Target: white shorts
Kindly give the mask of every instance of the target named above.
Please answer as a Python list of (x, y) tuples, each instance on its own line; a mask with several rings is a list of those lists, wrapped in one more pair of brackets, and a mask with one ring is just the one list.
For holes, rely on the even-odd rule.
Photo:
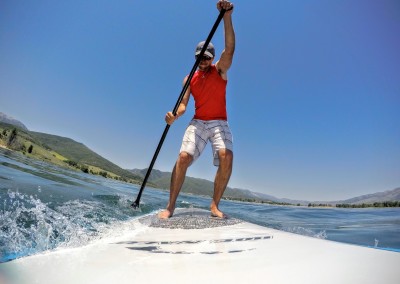
[(227, 121), (223, 120), (214, 120), (208, 121), (193, 119), (188, 126), (184, 135), (180, 152), (186, 152), (193, 157), (193, 163), (199, 157), (207, 144), (209, 140), (212, 144), (213, 158), (213, 162), (215, 166), (219, 166), (219, 160), (218, 151), (221, 149), (228, 149), (233, 151), (233, 138), (230, 130)]

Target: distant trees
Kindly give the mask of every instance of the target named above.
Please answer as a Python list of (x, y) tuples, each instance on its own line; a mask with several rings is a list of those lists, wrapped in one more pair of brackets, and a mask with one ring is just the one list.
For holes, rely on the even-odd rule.
[(350, 204), (346, 203), (333, 205), (331, 204), (318, 204), (310, 203), (309, 202), (308, 207), (327, 207), (346, 208), (376, 208), (395, 207), (400, 207), (400, 201), (386, 201), (382, 202), (367, 203), (355, 204)]
[(11, 147), (12, 145), (16, 143), (17, 139), (17, 129), (15, 128), (13, 128), (9, 137), (8, 136), (7, 146)]
[(64, 162), (68, 164), (70, 166), (82, 171), (82, 172), (86, 173), (90, 173), (89, 167), (86, 165), (82, 165), (75, 161), (71, 160), (65, 160)]
[[(18, 151), (24, 151), (24, 145), (19, 141), (18, 136), (18, 132), (16, 128), (13, 128), (10, 133), (9, 135), (8, 135), (8, 131), (4, 130), (3, 131), (3, 135), (6, 141), (6, 146), (11, 149)], [(7, 138), (7, 134), (8, 136)]]
[(400, 207), (400, 201), (386, 201), (382, 202), (367, 203), (357, 204), (336, 204), (336, 207), (339, 208), (372, 208), (372, 207), (376, 208), (395, 207)]
[(107, 171), (103, 171), (101, 170), (97, 172), (89, 168), (89, 166), (80, 164), (78, 162), (71, 160), (64, 160), (64, 162), (70, 166), (82, 171), (83, 172), (89, 174), (99, 175), (104, 177), (107, 178), (111, 178), (111, 177)]
[(68, 164), (70, 166), (77, 168), (78, 167), (78, 163), (74, 161), (70, 160), (65, 160), (64, 162)]
[(8, 130), (4, 129), (3, 130), (0, 134), (0, 139), (4, 141), (6, 140), (7, 136), (7, 131)]
[(310, 203), (309, 202), (308, 207), (333, 207), (333, 205), (329, 204), (323, 204), (321, 203), (319, 204)]
[(100, 175), (106, 178), (107, 178), (108, 175), (107, 172), (103, 171), (100, 171), (99, 174)]
[(236, 201), (253, 203), (264, 204), (275, 205), (290, 206), (294, 206), (294, 204), (283, 202), (277, 202), (268, 200), (264, 200), (251, 198), (246, 198), (238, 197), (226, 196), (222, 198), (225, 200), (229, 200)]
[(85, 165), (81, 165), (83, 166), (80, 166), (81, 171), (85, 173), (89, 173), (89, 167)]

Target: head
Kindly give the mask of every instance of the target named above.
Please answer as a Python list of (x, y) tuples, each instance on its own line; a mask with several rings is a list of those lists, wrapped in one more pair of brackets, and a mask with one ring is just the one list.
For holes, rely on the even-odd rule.
[[(215, 56), (215, 50), (213, 44), (210, 42), (207, 47), (200, 61), (199, 65), (199, 69), (201, 70), (205, 70), (209, 68), (210, 67)], [(204, 46), (205, 42), (206, 41), (201, 41), (196, 47), (195, 54), (196, 60)]]

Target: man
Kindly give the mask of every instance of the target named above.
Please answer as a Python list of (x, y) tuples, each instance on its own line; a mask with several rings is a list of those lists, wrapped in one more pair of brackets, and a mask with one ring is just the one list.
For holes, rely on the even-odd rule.
[[(232, 22), (233, 4), (228, 1), (220, 0), (217, 4), (217, 10), (226, 9), (223, 19), (224, 23), (225, 47), (220, 58), (215, 64), (212, 64), (215, 56), (215, 51), (213, 45), (209, 44), (199, 64), (198, 69), (191, 80), (190, 85), (185, 94), (175, 116), (170, 112), (166, 113), (165, 121), (170, 125), (177, 119), (184, 114), (191, 93), (195, 102), (195, 114), (186, 131), (182, 143), (181, 150), (173, 170), (171, 180), (169, 202), (166, 209), (159, 214), (159, 218), (165, 219), (172, 216), (175, 208), (175, 204), (185, 178), (188, 167), (200, 156), (208, 141), (210, 141), (212, 145), (214, 160), (214, 165), (218, 167), (214, 183), (214, 192), (212, 201), (210, 206), (211, 216), (222, 218), (226, 218), (226, 215), (217, 208), (228, 183), (232, 171), (233, 155), (232, 135), (227, 122), (226, 99), (227, 72), (232, 63), (235, 46), (235, 36)], [(196, 48), (196, 58), (203, 48), (204, 42), (200, 42)], [(187, 77), (185, 77), (183, 84), (186, 83)]]

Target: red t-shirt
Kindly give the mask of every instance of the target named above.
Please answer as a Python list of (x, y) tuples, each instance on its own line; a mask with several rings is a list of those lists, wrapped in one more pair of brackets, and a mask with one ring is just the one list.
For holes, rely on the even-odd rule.
[(197, 70), (194, 75), (190, 83), (190, 89), (195, 101), (195, 114), (193, 118), (203, 120), (227, 120), (226, 103), (226, 89), (227, 81), (221, 78), (215, 65), (213, 65), (206, 71)]

